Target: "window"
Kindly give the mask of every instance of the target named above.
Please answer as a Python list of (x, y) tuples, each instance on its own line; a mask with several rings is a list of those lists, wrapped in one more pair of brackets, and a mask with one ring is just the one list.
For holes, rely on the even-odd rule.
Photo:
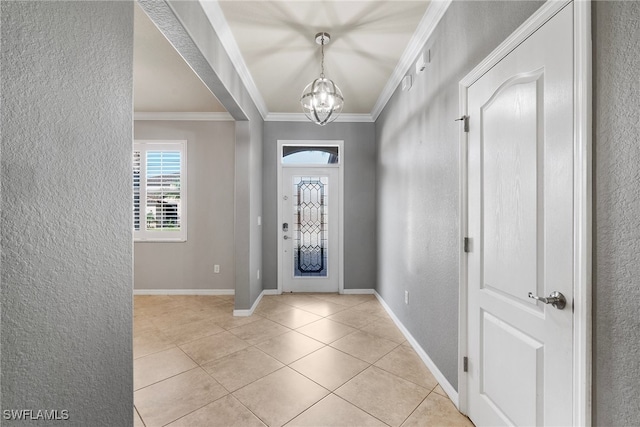
[(339, 157), (338, 146), (298, 146), (284, 145), (282, 148), (282, 164), (311, 165), (338, 164), (339, 162)]
[(134, 241), (186, 242), (186, 175), (185, 171), (186, 159), (186, 141), (135, 141), (133, 155), (133, 197)]

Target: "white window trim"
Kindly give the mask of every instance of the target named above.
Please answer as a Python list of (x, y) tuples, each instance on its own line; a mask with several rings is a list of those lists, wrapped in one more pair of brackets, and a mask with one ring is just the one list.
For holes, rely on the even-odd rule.
[[(134, 242), (140, 243), (147, 242), (151, 243), (174, 242), (187, 242), (187, 204), (187, 140), (134, 140), (132, 154), (136, 151), (141, 151), (141, 170), (140, 185), (140, 194), (141, 226), (139, 231), (133, 230)], [(149, 231), (145, 229), (144, 224), (145, 218), (144, 211), (146, 207), (146, 163), (146, 152), (154, 150), (181, 151), (181, 156), (180, 197), (181, 202), (180, 211), (180, 231), (173, 232), (175, 237), (167, 237), (166, 232), (158, 231)]]

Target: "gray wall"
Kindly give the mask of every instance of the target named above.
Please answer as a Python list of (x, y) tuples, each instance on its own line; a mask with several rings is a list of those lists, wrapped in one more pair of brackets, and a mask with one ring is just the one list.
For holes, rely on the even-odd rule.
[(195, 1), (157, 0), (139, 0), (139, 4), (195, 72), (220, 101), (236, 121), (235, 184), (235, 240), (234, 245), (236, 262), (235, 283), (235, 308), (245, 310), (250, 308), (262, 291), (262, 280), (257, 279), (257, 274), (262, 264), (262, 229), (257, 224), (257, 219), (261, 215), (262, 143), (263, 121), (261, 116), (211, 25), (200, 3)]
[[(1, 2), (1, 89), (2, 93), (1, 190), (2, 291), (1, 304), (1, 409), (69, 410), (69, 426), (121, 426), (133, 423), (132, 349), (132, 229), (131, 198), (133, 2)], [(52, 425), (46, 422), (12, 422), (3, 420), (3, 425)]]
[[(235, 289), (234, 222), (234, 175), (235, 123), (231, 121), (221, 122), (193, 121), (136, 121), (134, 125), (134, 138), (144, 140), (187, 140), (187, 241), (183, 243), (161, 243), (139, 242), (134, 244), (134, 289)], [(220, 265), (220, 273), (214, 273), (214, 264)]]
[[(378, 149), (378, 282), (377, 289), (379, 293), (452, 385), (457, 389), (458, 291), (459, 193), (458, 142), (459, 122), (453, 122), (458, 116), (458, 82), (538, 8), (539, 2), (483, 2), (453, 2), (424, 48), (431, 50), (431, 62), (423, 73), (414, 77), (413, 86), (409, 92), (396, 91), (375, 124)], [(409, 305), (404, 304), (404, 290), (409, 290)]]
[(279, 226), (277, 220), (277, 140), (344, 140), (344, 237), (345, 289), (353, 289), (374, 288), (376, 281), (376, 196), (375, 192), (376, 180), (376, 159), (375, 128), (373, 123), (332, 123), (322, 127), (311, 123), (303, 122), (266, 122), (264, 126), (263, 170), (265, 175), (262, 183), (264, 223), (263, 246), (264, 289), (276, 289), (278, 264), (277, 259), (277, 244)]
[(640, 419), (640, 151), (640, 2), (594, 2), (593, 7), (594, 70), (594, 89), (593, 98), (594, 128), (593, 135), (595, 164), (594, 169), (594, 299), (593, 303), (594, 323), (594, 425), (606, 426), (639, 425)]

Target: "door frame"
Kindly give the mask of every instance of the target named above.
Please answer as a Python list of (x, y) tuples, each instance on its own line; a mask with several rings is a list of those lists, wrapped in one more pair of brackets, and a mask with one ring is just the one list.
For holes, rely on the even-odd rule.
[[(338, 293), (344, 294), (344, 167), (345, 163), (344, 146), (344, 140), (278, 140), (276, 146), (277, 178), (277, 222), (276, 226), (277, 234), (277, 262), (278, 266), (277, 281), (277, 293), (282, 295), (283, 289), (282, 241), (280, 225), (283, 223), (283, 216), (281, 200), (283, 196), (282, 191), (283, 170), (282, 157), (282, 147), (288, 145), (307, 146), (338, 146), (339, 154), (339, 162), (337, 167), (339, 178), (339, 187), (338, 228), (338, 265)], [(311, 169), (315, 167), (327, 168), (327, 165), (306, 165), (302, 164), (293, 166), (296, 167), (307, 168)]]
[[(574, 123), (574, 277), (573, 290), (574, 294), (573, 351), (573, 414), (574, 425), (591, 426), (592, 350), (592, 299), (591, 295), (592, 257), (592, 163), (591, 90), (592, 86), (591, 67), (591, 4), (589, 0), (571, 0), (555, 1), (551, 0), (544, 4), (510, 36), (459, 82), (459, 96), (460, 116), (468, 116), (468, 88), (562, 9), (573, 2), (574, 9)], [(466, 414), (468, 410), (468, 377), (464, 369), (464, 359), (468, 354), (468, 281), (467, 258), (464, 248), (464, 239), (468, 232), (468, 134), (464, 131), (464, 126), (460, 126), (459, 141), (460, 229), (459, 244), (459, 340), (458, 386), (459, 410)]]

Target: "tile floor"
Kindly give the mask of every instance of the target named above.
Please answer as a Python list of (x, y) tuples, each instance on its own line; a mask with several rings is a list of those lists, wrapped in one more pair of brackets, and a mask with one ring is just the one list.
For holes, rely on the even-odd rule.
[(459, 413), (373, 295), (301, 294), (286, 294), (279, 296), (265, 296), (251, 317), (233, 317), (233, 296), (136, 296), (134, 315), (134, 426), (225, 426), (440, 426), (473, 426), (468, 419)]

